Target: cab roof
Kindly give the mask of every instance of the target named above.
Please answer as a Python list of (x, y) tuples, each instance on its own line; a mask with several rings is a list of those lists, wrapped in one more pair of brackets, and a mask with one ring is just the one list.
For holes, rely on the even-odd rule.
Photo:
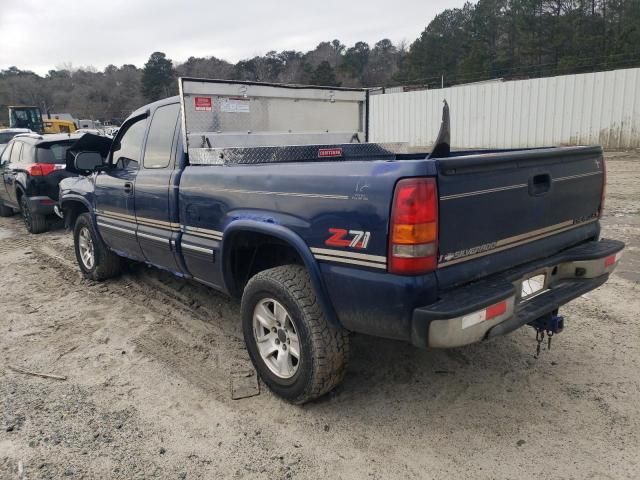
[(0, 128), (0, 133), (14, 133), (18, 134), (27, 133), (31, 133), (33, 132), (29, 129), (21, 128)]
[(15, 136), (14, 139), (19, 139), (28, 143), (36, 145), (39, 144), (53, 143), (67, 141), (74, 141), (79, 139), (85, 134), (69, 134), (65, 133), (59, 134), (46, 134), (42, 135), (35, 133), (23, 133)]

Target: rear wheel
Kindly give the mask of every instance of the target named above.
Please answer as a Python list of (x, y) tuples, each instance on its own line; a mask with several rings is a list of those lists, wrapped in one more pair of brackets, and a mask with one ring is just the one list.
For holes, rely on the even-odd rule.
[(0, 217), (9, 217), (14, 215), (14, 210), (11, 208), (4, 205), (0, 204)]
[(251, 358), (262, 379), (273, 392), (292, 403), (301, 404), (319, 397), (331, 390), (342, 381), (347, 365), (349, 349), (348, 332), (331, 324), (326, 318), (316, 296), (305, 268), (296, 264), (274, 268), (258, 273), (248, 282), (243, 295), (241, 309), (245, 342)]
[(45, 232), (47, 229), (46, 216), (33, 212), (30, 207), (26, 195), (22, 195), (20, 202), (21, 212), (23, 219), (25, 225), (28, 231), (33, 234), (37, 234)]
[(98, 281), (104, 280), (110, 278), (119, 274), (121, 270), (121, 259), (107, 247), (97, 235), (90, 217), (89, 213), (82, 213), (77, 220), (74, 229), (74, 242), (76, 258), (81, 270), (85, 277)]

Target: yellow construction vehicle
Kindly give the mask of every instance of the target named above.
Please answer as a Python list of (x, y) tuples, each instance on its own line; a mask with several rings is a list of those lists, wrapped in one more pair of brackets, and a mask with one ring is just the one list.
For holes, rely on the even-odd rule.
[(74, 133), (77, 129), (75, 123), (71, 121), (52, 118), (43, 118), (44, 128), (44, 134), (63, 133)]
[(40, 134), (44, 133), (44, 130), (40, 108), (35, 106), (8, 106), (9, 114), (9, 128), (26, 128)]

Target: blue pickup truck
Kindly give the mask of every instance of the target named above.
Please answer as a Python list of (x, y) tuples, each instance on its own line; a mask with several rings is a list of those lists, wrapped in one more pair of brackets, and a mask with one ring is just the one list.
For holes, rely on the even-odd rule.
[(404, 144), (380, 144), (368, 142), (368, 91), (180, 78), (180, 95), (142, 107), (127, 119), (110, 147), (78, 153), (69, 168), (85, 174), (61, 181), (60, 211), (73, 231), (78, 264), (85, 276), (100, 281), (119, 274), (122, 258), (145, 262), (241, 299), (241, 318), (247, 350), (262, 379), (275, 393), (293, 403), (303, 403), (327, 393), (343, 379), (349, 354), (349, 333), (356, 332), (406, 341), (423, 348), (457, 347), (503, 335), (529, 323), (539, 335), (558, 333), (563, 326), (558, 307), (603, 284), (619, 261), (623, 243), (599, 238), (605, 187), (605, 164), (600, 146), (513, 150), (450, 151), (447, 107), (438, 139), (431, 152), (410, 153)]

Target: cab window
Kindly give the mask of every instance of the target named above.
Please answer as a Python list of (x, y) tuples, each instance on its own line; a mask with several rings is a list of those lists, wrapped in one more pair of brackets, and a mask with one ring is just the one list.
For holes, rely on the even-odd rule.
[(112, 156), (112, 160), (116, 167), (120, 169), (137, 170), (139, 166), (141, 151), (146, 125), (146, 117), (129, 125), (119, 139), (117, 148), (113, 150)]
[(4, 149), (1, 155), (0, 156), (0, 165), (6, 164), (9, 162), (10, 158), (12, 143), (9, 143)]
[(180, 104), (173, 104), (160, 107), (154, 113), (151, 123), (145, 149), (144, 163), (144, 167), (153, 169), (169, 167), (173, 143), (174, 135), (180, 108)]
[(22, 150), (20, 163), (34, 163), (35, 159), (34, 160), (35, 154), (35, 149), (34, 145), (25, 143), (23, 146)]
[(20, 157), (22, 150), (23, 146), (23, 142), (15, 141), (11, 152), (10, 161), (12, 163), (16, 163), (14, 164), (20, 163)]

